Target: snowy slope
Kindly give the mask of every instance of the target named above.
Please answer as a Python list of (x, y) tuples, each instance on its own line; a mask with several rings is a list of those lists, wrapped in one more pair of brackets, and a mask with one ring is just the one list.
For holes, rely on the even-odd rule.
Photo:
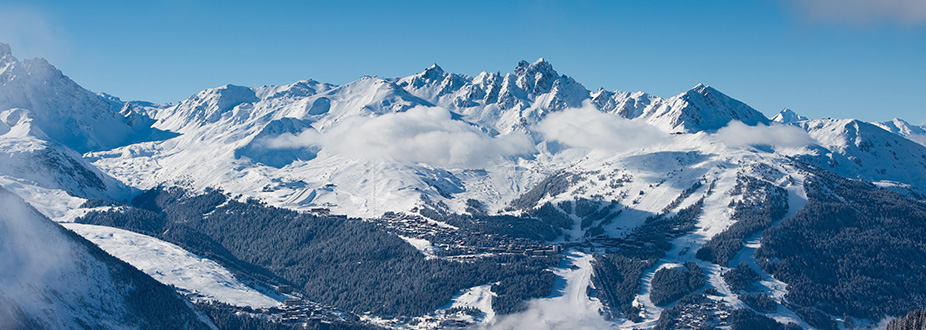
[(53, 141), (49, 141), (43, 131), (35, 126), (30, 111), (23, 109), (11, 109), (0, 112), (0, 154), (0, 181), (4, 187), (27, 199), (46, 216), (56, 218), (77, 207), (87, 198), (100, 198), (118, 200), (125, 200), (131, 197), (134, 190), (97, 169), (74, 151)]
[(128, 265), (110, 256), (92, 244), (47, 219), (16, 196), (0, 187), (0, 205), (5, 210), (0, 216), (0, 302), (0, 328), (8, 329), (25, 328), (72, 329), (98, 328), (115, 329), (154, 329), (173, 328), (204, 329), (208, 327), (179, 295)]
[(617, 329), (619, 324), (606, 321), (602, 317), (599, 312), (603, 305), (597, 299), (588, 297), (587, 293), (589, 289), (593, 287), (591, 281), (592, 274), (591, 255), (576, 252), (567, 255), (563, 267), (553, 270), (558, 278), (557, 286), (551, 296), (529, 302), (530, 307), (524, 312), (503, 316), (488, 327), (495, 329)]
[(24, 184), (47, 189), (62, 190), (72, 195), (87, 198), (101, 198), (123, 200), (131, 196), (133, 190), (120, 182), (101, 172), (75, 152), (58, 144), (30, 137), (13, 137), (0, 135), (0, 176), (19, 181)]
[(193, 254), (177, 246), (152, 237), (116, 228), (73, 223), (68, 223), (63, 226), (79, 234), (112, 255), (132, 265), (165, 285), (171, 285), (199, 295), (205, 300), (215, 300), (238, 306), (265, 307), (280, 306), (279, 302), (241, 283), (227, 270), (213, 261)]

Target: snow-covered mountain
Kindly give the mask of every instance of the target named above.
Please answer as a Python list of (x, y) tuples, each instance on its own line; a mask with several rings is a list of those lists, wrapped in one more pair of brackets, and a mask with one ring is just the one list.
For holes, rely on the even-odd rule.
[[(89, 154), (95, 164), (132, 186), (145, 188), (169, 181), (191, 181), (197, 187), (215, 186), (269, 200), (291, 207), (306, 208), (323, 205), (351, 215), (372, 215), (375, 204), (391, 204), (396, 209), (412, 208), (419, 201), (419, 191), (429, 191), (440, 197), (446, 188), (433, 183), (460, 181), (456, 176), (435, 181), (430, 175), (433, 171), (408, 155), (419, 152), (386, 146), (387, 158), (404, 160), (396, 162), (359, 157), (343, 158), (344, 154), (322, 146), (326, 136), (351, 135), (350, 129), (342, 133), (338, 129), (367, 122), (371, 128), (394, 116), (398, 122), (413, 120), (417, 113), (404, 114), (415, 107), (441, 107), (450, 113), (450, 125), (461, 123), (484, 132), (487, 138), (510, 138), (525, 134), (542, 148), (551, 147), (536, 127), (548, 114), (582, 106), (586, 102), (603, 111), (668, 132), (717, 131), (733, 119), (752, 125), (768, 123), (768, 119), (753, 109), (708, 86), (700, 85), (675, 97), (664, 99), (643, 93), (605, 92), (591, 93), (568, 76), (558, 74), (549, 63), (541, 59), (533, 63), (521, 62), (509, 74), (483, 73), (473, 77), (444, 72), (437, 64), (413, 76), (388, 79), (369, 77), (341, 86), (306, 81), (284, 86), (245, 87), (225, 86), (201, 92), (171, 107), (132, 108), (155, 120), (155, 128), (183, 133), (178, 137), (161, 142), (148, 142)], [(512, 197), (549, 174), (540, 168), (516, 184), (491, 187), (487, 193)], [(357, 184), (380, 175), (376, 188)], [(504, 168), (511, 165), (496, 163), (486, 165)], [(376, 170), (376, 166), (387, 166), (390, 170)], [(524, 147), (505, 154), (518, 154)], [(394, 145), (397, 141), (380, 141)]]
[(844, 176), (876, 182), (888, 186), (912, 186), (914, 192), (923, 193), (926, 188), (926, 147), (885, 130), (876, 125), (856, 120), (817, 119), (804, 121), (797, 124), (808, 132), (819, 144), (820, 148), (811, 154), (802, 157), (810, 162)]
[[(19, 117), (28, 116), (32, 119), (33, 130), (40, 130), (47, 138), (81, 153), (93, 150), (105, 150), (137, 142), (170, 136), (170, 134), (151, 129), (140, 120), (127, 117), (119, 112), (125, 107), (125, 103), (110, 96), (93, 94), (77, 84), (45, 60), (40, 58), (20, 61), (13, 56), (9, 44), (0, 44), (0, 110), (18, 109)], [(0, 126), (0, 132), (5, 131), (9, 128)]]
[(0, 179), (17, 183), (12, 189), (22, 195), (30, 194), (36, 189), (62, 190), (71, 195), (86, 198), (113, 198), (122, 200), (131, 196), (132, 189), (103, 173), (83, 159), (80, 153), (92, 150), (104, 150), (141, 141), (170, 137), (174, 134), (150, 128), (151, 121), (134, 112), (128, 111), (130, 105), (110, 96), (93, 94), (81, 87), (43, 59), (19, 60), (12, 56), (9, 45), (0, 43), (0, 150), (4, 151), (0, 159)]
[[(590, 91), (543, 60), (519, 62), (509, 74), (483, 72), (474, 77), (447, 72), (436, 64), (408, 77), (365, 77), (340, 86), (306, 79), (289, 85), (251, 87), (227, 85), (201, 91), (174, 105), (128, 102), (88, 92), (42, 60), (17, 61), (2, 47), (0, 100), (0, 183), (58, 220), (71, 219), (92, 211), (78, 206), (87, 198), (127, 201), (140, 190), (178, 185), (199, 194), (218, 187), (239, 202), (252, 198), (279, 208), (362, 217), (415, 246), (432, 262), (471, 260), (502, 255), (524, 241), (454, 256), (478, 237), (491, 241), (523, 227), (536, 244), (558, 244), (571, 250), (551, 273), (564, 280), (569, 297), (552, 295), (503, 314), (493, 309), (494, 283), (483, 283), (463, 291), (444, 308), (415, 322), (419, 328), (438, 327), (455, 308), (474, 307), (484, 314), (464, 318), (502, 327), (519, 319), (543, 318), (567, 328), (582, 326), (564, 315), (579, 315), (592, 324), (616, 327), (656, 327), (662, 315), (685, 313), (721, 322), (742, 308), (780, 322), (819, 328), (818, 319), (844, 321), (851, 312), (863, 325), (896, 314), (896, 309), (834, 307), (833, 301), (812, 301), (788, 289), (808, 284), (775, 265), (779, 258), (757, 259), (756, 255), (787, 256), (765, 232), (777, 233), (801, 227), (789, 219), (813, 219), (820, 208), (852, 205), (865, 196), (885, 193), (878, 186), (906, 195), (886, 195), (917, 206), (926, 190), (926, 149), (918, 138), (926, 135), (925, 129), (899, 120), (873, 124), (851, 119), (808, 119), (788, 109), (771, 118), (703, 83), (667, 99), (642, 92)], [(150, 237), (74, 224), (102, 245), (115, 240), (129, 242), (112, 249), (154, 273), (169, 268), (132, 260), (155, 254), (200, 269), (218, 282), (230, 278), (213, 264), (199, 265), (179, 248)], [(681, 294), (701, 294), (700, 310), (690, 300), (665, 294), (665, 274), (699, 273), (704, 283)], [(230, 279), (228, 285), (195, 284), (223, 296), (274, 304)], [(220, 216), (147, 208), (150, 217), (183, 215), (181, 223)], [(749, 267), (754, 274), (754, 286), (742, 288), (731, 277)], [(368, 321), (382, 325), (412, 326), (399, 318), (384, 320), (370, 314)], [(49, 122), (52, 115), (80, 124), (63, 129)], [(154, 276), (161, 281), (190, 286), (178, 276)], [(223, 253), (242, 247), (239, 241), (230, 240)], [(472, 219), (482, 227), (466, 228), (462, 219)], [(157, 251), (124, 252), (144, 246)], [(769, 308), (754, 308), (756, 298)]]
[(739, 121), (751, 126), (759, 124), (767, 124), (769, 120), (761, 113), (741, 102), (731, 98), (713, 88), (699, 84), (690, 90), (672, 98), (666, 99), (663, 103), (649, 112), (645, 111), (642, 116), (648, 122), (660, 127), (668, 127), (674, 131), (691, 133), (701, 131), (720, 129), (733, 120)]
[(201, 318), (181, 296), (129, 265), (105, 253), (96, 246), (48, 219), (11, 192), (0, 187), (0, 204), (4, 211), (0, 216), (0, 302), (0, 329), (80, 329), (95, 328), (118, 329), (209, 329), (209, 323)]
[(771, 118), (771, 121), (786, 124), (792, 123), (800, 121), (808, 120), (808, 118), (804, 116), (800, 115), (796, 113), (792, 110), (787, 108), (782, 110), (777, 114)]
[(0, 149), (3, 153), (0, 157), (0, 177), (38, 187), (63, 190), (73, 195), (86, 198), (117, 198), (121, 200), (130, 196), (132, 190), (120, 182), (105, 174), (89, 163), (73, 150), (52, 141), (42, 139), (43, 134), (33, 126), (27, 112), (22, 112), (17, 108), (0, 113), (0, 119), (11, 123), (11, 130), (0, 137)]
[(926, 146), (926, 124), (920, 125), (915, 125), (898, 118), (895, 118), (890, 121), (871, 123), (890, 132), (897, 134), (922, 145)]

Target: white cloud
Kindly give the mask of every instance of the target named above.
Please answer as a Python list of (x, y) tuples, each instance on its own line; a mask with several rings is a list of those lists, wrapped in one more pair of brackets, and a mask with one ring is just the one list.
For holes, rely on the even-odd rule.
[(911, 134), (904, 137), (906, 138), (921, 145), (926, 146), (926, 134)]
[(582, 108), (567, 109), (563, 111), (549, 114), (538, 125), (538, 130), (549, 140), (553, 140), (572, 147), (613, 151), (622, 151), (662, 144), (670, 140), (669, 136), (650, 125), (629, 120), (613, 114), (604, 113), (598, 110), (586, 101)]
[(792, 9), (808, 19), (818, 22), (858, 25), (866, 25), (874, 23), (886, 23), (906, 26), (926, 24), (926, 1), (920, 0), (787, 0)]
[(450, 111), (440, 108), (417, 107), (404, 112), (386, 114), (371, 118), (351, 118), (322, 133), (312, 130), (307, 130), (297, 135), (286, 134), (263, 142), (268, 148), (277, 149), (300, 147), (320, 146), (323, 152), (329, 152), (355, 158), (376, 160), (380, 159), (414, 163), (425, 163), (436, 166), (455, 168), (480, 168), (510, 157), (531, 154), (536, 151), (531, 140), (525, 135), (517, 133), (503, 136), (491, 137), (477, 128), (464, 122), (451, 119)]
[(761, 125), (753, 126), (749, 126), (738, 121), (731, 121), (728, 125), (720, 129), (714, 134), (714, 138), (731, 147), (738, 147), (752, 145), (769, 145), (779, 147), (799, 147), (817, 143), (805, 130), (795, 126), (774, 123), (770, 126)]
[(525, 311), (514, 314), (502, 316), (498, 321), (486, 328), (492, 330), (561, 330), (565, 329), (576, 330), (592, 330), (613, 328), (615, 324), (607, 321), (603, 317), (597, 310), (587, 310), (577, 309), (569, 300), (552, 300), (548, 299), (541, 301), (535, 300), (529, 302)]

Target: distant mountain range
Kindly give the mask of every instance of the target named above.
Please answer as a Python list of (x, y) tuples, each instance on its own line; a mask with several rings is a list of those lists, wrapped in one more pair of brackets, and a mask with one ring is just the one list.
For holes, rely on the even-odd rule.
[[(926, 236), (920, 236), (926, 189), (926, 125), (914, 125), (900, 119), (875, 124), (851, 119), (809, 119), (787, 108), (771, 118), (703, 83), (668, 99), (641, 92), (589, 90), (545, 61), (519, 62), (510, 74), (484, 72), (474, 77), (445, 72), (436, 64), (415, 75), (395, 78), (366, 77), (341, 86), (308, 80), (281, 86), (246, 87), (230, 85), (204, 90), (174, 105), (129, 101), (87, 91), (43, 59), (17, 60), (8, 45), (0, 44), (0, 182), (3, 196), (30, 212), (30, 226), (58, 227), (42, 216), (61, 222), (78, 221), (136, 231), (156, 242), (167, 240), (198, 255), (210, 257), (267, 297), (250, 301), (287, 300), (271, 287), (295, 285), (302, 298), (357, 317), (336, 319), (346, 326), (443, 328), (455, 324), (510, 328), (517, 316), (545, 319), (559, 329), (586, 326), (668, 328), (701, 325), (837, 328), (866, 327), (926, 306), (926, 285), (914, 283), (926, 266)], [(327, 220), (331, 213), (350, 217), (340, 220), (368, 229), (379, 243), (399, 237), (422, 253), (395, 262), (423, 274), (471, 260), (501, 275), (505, 265), (523, 265), (524, 279), (516, 285), (495, 279), (460, 289), (443, 275), (429, 292), (426, 315), (411, 301), (345, 301), (282, 264), (318, 264), (302, 248), (317, 252), (312, 229), (302, 228), (279, 234), (275, 222), (258, 230), (228, 219), (228, 232), (245, 227), (260, 231), (250, 238), (284, 246), (303, 239), (298, 258), (255, 255), (245, 242), (214, 229), (215, 211), (227, 212), (229, 219), (281, 212), (277, 208), (305, 212)], [(100, 296), (99, 289), (114, 277), (82, 273), (69, 276), (74, 294), (55, 295), (65, 289), (37, 282), (28, 305), (9, 282), (0, 287), (1, 309), (20, 328), (169, 326), (154, 319), (127, 319), (120, 315), (137, 313), (130, 301)], [(167, 291), (156, 298), (180, 310), (164, 321), (200, 326), (210, 321)], [(525, 249), (524, 245), (551, 248), (546, 272)], [(0, 242), (9, 242), (22, 228), (7, 216)], [(83, 246), (94, 247), (60, 229), (40, 233)], [(150, 272), (121, 247), (107, 243), (111, 253)], [(109, 304), (88, 311), (70, 307), (82, 298)], [(332, 278), (326, 284), (344, 296), (360, 295)], [(6, 243), (0, 253), (25, 258), (30, 252)], [(211, 299), (239, 305), (248, 299), (214, 294)], [(350, 264), (367, 257), (361, 253), (339, 259)], [(88, 262), (86, 255), (65, 255), (69, 262)], [(870, 257), (853, 265), (844, 262), (861, 254)], [(24, 264), (47, 265), (49, 261), (21, 259)], [(910, 284), (892, 292), (891, 281)], [(96, 231), (94, 242), (112, 242)], [(371, 250), (357, 236), (356, 249)], [(91, 320), (103, 314), (113, 317), (102, 323)], [(222, 194), (223, 205), (205, 201)], [(501, 260), (515, 249), (518, 260)], [(147, 220), (118, 220), (121, 214)], [(583, 293), (568, 299), (559, 291)], [(792, 250), (783, 242), (797, 240)], [(331, 231), (332, 238), (350, 235)]]

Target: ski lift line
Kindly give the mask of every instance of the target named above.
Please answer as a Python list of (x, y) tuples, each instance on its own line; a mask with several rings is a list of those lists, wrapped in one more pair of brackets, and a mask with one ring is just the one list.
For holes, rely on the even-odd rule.
[(372, 178), (372, 199), (371, 197), (372, 203), (372, 211), (374, 218), (377, 213), (376, 206), (377, 208), (377, 191), (376, 193), (377, 180), (376, 175), (377, 161), (373, 161), (371, 166), (372, 166), (371, 172)]

